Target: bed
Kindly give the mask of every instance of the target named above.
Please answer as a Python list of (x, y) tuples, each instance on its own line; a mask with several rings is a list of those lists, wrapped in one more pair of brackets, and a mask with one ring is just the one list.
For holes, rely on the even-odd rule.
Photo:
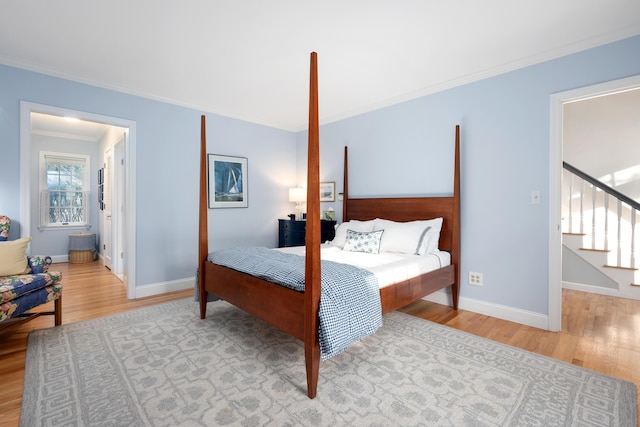
[[(201, 136), (199, 224), (199, 264), (198, 287), (201, 318), (205, 318), (209, 293), (270, 324), (288, 334), (303, 341), (304, 345), (308, 398), (316, 397), (321, 354), (319, 339), (319, 314), (321, 286), (321, 264), (319, 150), (317, 55), (312, 51), (310, 70), (309, 123), (307, 194), (307, 218), (304, 266), (304, 291), (300, 292), (224, 266), (208, 261), (208, 232), (206, 124), (204, 115), (201, 120)], [(443, 218), (438, 244), (439, 249), (450, 253), (450, 265), (379, 289), (382, 314), (395, 310), (434, 292), (446, 288), (451, 288), (451, 301), (454, 309), (458, 308), (459, 282), (458, 278), (460, 230), (459, 210), (460, 206), (459, 150), (460, 128), (456, 125), (455, 134), (454, 177), (453, 196), (443, 197), (353, 198), (349, 197), (348, 184), (348, 148), (344, 148), (343, 222), (354, 220), (368, 221), (378, 218), (400, 222)]]

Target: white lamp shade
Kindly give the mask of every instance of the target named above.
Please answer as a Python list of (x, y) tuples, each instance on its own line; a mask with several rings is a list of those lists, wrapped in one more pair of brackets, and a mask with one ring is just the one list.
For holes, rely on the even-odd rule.
[(294, 188), (290, 188), (289, 191), (289, 201), (298, 203), (307, 201), (306, 200), (306, 190), (303, 188), (298, 187)]

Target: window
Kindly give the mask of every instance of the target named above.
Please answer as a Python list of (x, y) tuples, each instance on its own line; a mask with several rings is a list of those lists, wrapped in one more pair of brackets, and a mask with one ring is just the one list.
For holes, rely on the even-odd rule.
[(40, 227), (52, 227), (83, 226), (88, 225), (88, 205), (90, 180), (89, 175), (89, 156), (83, 155), (48, 152), (40, 152)]

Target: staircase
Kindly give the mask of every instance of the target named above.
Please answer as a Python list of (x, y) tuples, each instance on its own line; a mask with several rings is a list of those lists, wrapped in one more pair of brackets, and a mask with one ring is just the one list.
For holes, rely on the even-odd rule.
[(633, 299), (640, 300), (640, 274), (635, 261), (635, 245), (640, 231), (636, 226), (640, 204), (603, 183), (564, 162), (563, 181), (563, 214), (562, 218), (563, 246), (563, 287)]

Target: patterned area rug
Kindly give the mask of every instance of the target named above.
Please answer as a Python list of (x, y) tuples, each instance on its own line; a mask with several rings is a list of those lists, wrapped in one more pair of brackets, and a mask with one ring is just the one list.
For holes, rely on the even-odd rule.
[(202, 426), (225, 425), (250, 426), (381, 426), (414, 425), (443, 426), (637, 426), (636, 385), (627, 382), (501, 344), (397, 312), (383, 316), (384, 327), (341, 354), (321, 363), (318, 396), (313, 401), (307, 398), (302, 343), (221, 301), (209, 303), (207, 320), (199, 320), (197, 303), (187, 299), (101, 318), (33, 332), (29, 335), (21, 426)]

